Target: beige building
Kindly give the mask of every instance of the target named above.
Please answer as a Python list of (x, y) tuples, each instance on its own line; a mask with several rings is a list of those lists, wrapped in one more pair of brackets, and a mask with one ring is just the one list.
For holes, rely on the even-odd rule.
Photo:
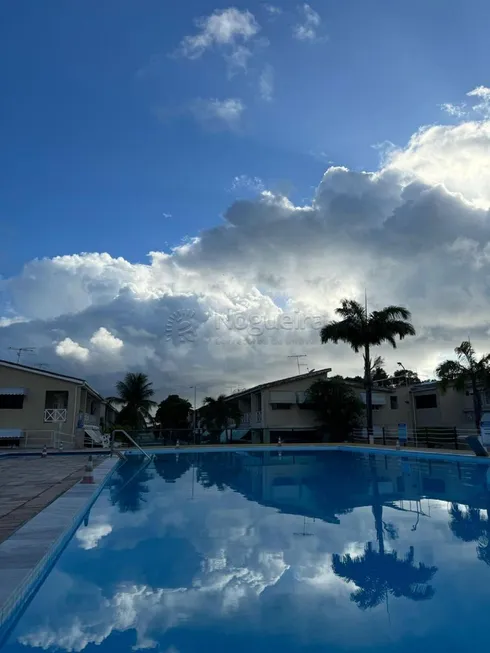
[[(314, 439), (314, 434), (318, 429), (315, 413), (305, 402), (306, 392), (315, 380), (328, 378), (330, 367), (316, 371), (270, 382), (230, 395), (226, 400), (236, 402), (243, 417), (233, 439), (251, 436), (252, 442), (270, 442), (275, 442), (279, 436), (284, 440), (290, 437), (295, 440)], [(409, 434), (424, 429), (456, 429), (465, 435), (474, 430), (473, 400), (470, 392), (462, 393), (451, 388), (444, 394), (436, 381), (407, 386), (393, 388), (374, 387), (372, 395), (374, 434), (376, 438), (384, 434), (396, 436), (400, 424), (405, 424)], [(351, 384), (361, 400), (365, 402), (365, 392), (362, 384)], [(490, 410), (490, 391), (482, 394), (483, 410)]]
[(101, 430), (107, 424), (113, 423), (116, 415), (115, 410), (93, 389), (82, 379), (68, 376), (7, 361), (0, 360), (0, 444), (15, 443), (27, 448), (47, 446), (58, 448), (61, 442), (65, 448), (83, 446), (85, 438), (100, 444)]

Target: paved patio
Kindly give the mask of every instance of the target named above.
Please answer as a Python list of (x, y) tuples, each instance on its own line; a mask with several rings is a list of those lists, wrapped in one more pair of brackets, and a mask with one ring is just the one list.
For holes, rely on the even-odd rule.
[[(7, 539), (24, 524), (31, 519), (62, 494), (78, 482), (82, 478), (88, 455), (52, 455), (45, 457), (24, 457), (0, 458), (0, 543)], [(106, 457), (102, 455), (93, 455), (94, 467), (100, 464)]]

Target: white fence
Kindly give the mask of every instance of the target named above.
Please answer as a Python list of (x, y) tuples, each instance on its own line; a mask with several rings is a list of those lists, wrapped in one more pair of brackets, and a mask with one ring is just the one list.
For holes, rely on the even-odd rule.
[(463, 429), (448, 427), (442, 427), (407, 429), (405, 439), (396, 427), (373, 427), (372, 437), (368, 437), (367, 429), (358, 429), (353, 432), (353, 438), (355, 442), (392, 446), (399, 443), (402, 446), (406, 446), (418, 448), (437, 448), (465, 450), (469, 449), (466, 438), (470, 436), (477, 436), (480, 434), (474, 429)]
[(71, 449), (75, 448), (75, 437), (71, 434), (56, 430), (29, 430), (23, 432), (24, 434), (19, 443), (20, 447), (27, 449), (41, 449), (45, 446), (50, 449)]

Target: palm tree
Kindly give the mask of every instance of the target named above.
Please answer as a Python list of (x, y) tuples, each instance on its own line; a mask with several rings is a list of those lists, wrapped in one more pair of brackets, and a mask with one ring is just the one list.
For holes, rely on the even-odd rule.
[(375, 607), (388, 598), (390, 594), (396, 597), (404, 597), (416, 601), (431, 599), (435, 593), (432, 586), (427, 584), (438, 570), (435, 566), (429, 567), (420, 562), (417, 566), (414, 562), (414, 548), (411, 546), (405, 557), (400, 559), (396, 551), (387, 553), (374, 550), (371, 541), (365, 545), (363, 556), (353, 557), (349, 554), (341, 556), (337, 554), (332, 555), (332, 568), (335, 574), (347, 581), (353, 582), (359, 588), (351, 594), (351, 599), (363, 610)]
[(372, 378), (371, 347), (387, 342), (396, 348), (396, 337), (402, 339), (410, 335), (415, 335), (415, 330), (410, 321), (411, 315), (409, 311), (402, 306), (388, 306), (379, 311), (374, 311), (370, 313), (358, 301), (344, 299), (335, 313), (342, 318), (330, 322), (321, 329), (321, 344), (332, 342), (336, 344), (340, 341), (349, 344), (356, 353), (363, 349), (364, 367), (364, 381), (366, 392), (366, 409), (368, 434), (372, 433), (373, 424), (372, 407)]
[(152, 420), (150, 409), (157, 404), (151, 399), (154, 395), (154, 391), (147, 375), (142, 373), (127, 373), (122, 381), (117, 382), (116, 387), (118, 394), (117, 396), (108, 398), (109, 401), (123, 405), (118, 418), (121, 424), (126, 424), (136, 430), (145, 426), (147, 419)]
[(451, 384), (457, 391), (464, 392), (468, 384), (471, 385), (473, 396), (474, 417), (476, 428), (479, 432), (482, 413), (482, 407), (481, 390), (490, 387), (490, 354), (486, 354), (478, 360), (474, 349), (469, 341), (464, 341), (454, 350), (458, 360), (446, 360), (437, 367), (436, 372), (442, 390), (444, 393)]
[(204, 398), (204, 404), (199, 412), (205, 427), (208, 431), (220, 434), (224, 429), (228, 427), (230, 421), (235, 423), (235, 427), (239, 425), (241, 418), (241, 412), (235, 402), (226, 400), (226, 396), (222, 393), (216, 399), (208, 396)]

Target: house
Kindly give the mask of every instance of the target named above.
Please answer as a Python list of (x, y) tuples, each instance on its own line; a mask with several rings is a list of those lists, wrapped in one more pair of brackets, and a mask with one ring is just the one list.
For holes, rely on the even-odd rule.
[[(313, 441), (319, 437), (315, 412), (305, 402), (306, 392), (315, 380), (328, 378), (329, 368), (261, 384), (228, 396), (227, 401), (236, 403), (242, 415), (241, 423), (232, 436), (233, 440), (246, 439), (255, 442), (276, 442), (279, 437), (296, 441)], [(422, 429), (455, 429), (466, 434), (474, 429), (473, 403), (470, 389), (463, 394), (450, 387), (444, 394), (438, 382), (424, 382), (412, 385), (392, 387), (374, 386), (372, 395), (374, 436), (381, 436), (383, 431), (396, 435), (399, 424), (405, 424), (410, 432)], [(349, 383), (364, 404), (366, 400), (364, 385), (360, 383)], [(482, 393), (483, 410), (490, 410), (490, 391)], [(226, 441), (226, 433), (221, 440)]]
[(101, 428), (111, 424), (115, 418), (114, 408), (83, 379), (69, 376), (8, 361), (0, 360), (0, 444), (15, 443), (25, 448), (42, 447), (57, 447), (62, 443), (65, 448), (82, 447), (86, 437), (100, 445), (101, 441)]
[(318, 424), (314, 413), (305, 402), (306, 393), (314, 381), (327, 378), (331, 368), (324, 368), (306, 373), (261, 384), (244, 391), (237, 392), (227, 397), (227, 401), (236, 403), (242, 415), (242, 419), (236, 434), (240, 439), (250, 433), (252, 442), (260, 442), (262, 433), (264, 443), (276, 441), (279, 436), (284, 439), (293, 434), (295, 438), (308, 441), (318, 429)]

